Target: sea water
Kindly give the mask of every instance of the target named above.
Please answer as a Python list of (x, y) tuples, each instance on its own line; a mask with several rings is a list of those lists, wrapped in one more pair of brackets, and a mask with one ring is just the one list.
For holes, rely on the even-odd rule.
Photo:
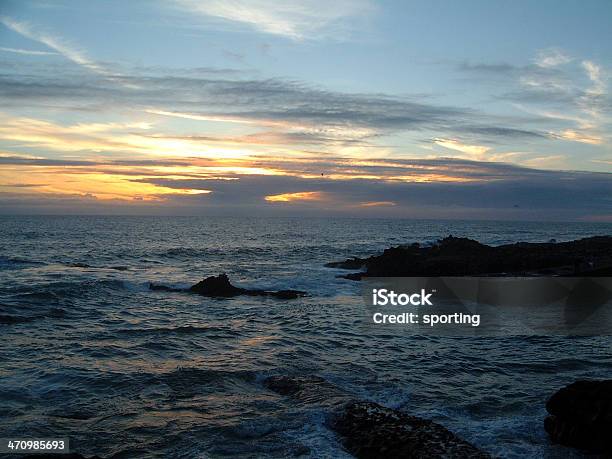
[[(427, 244), (449, 235), (470, 237), (490, 245), (526, 241), (570, 240), (595, 235), (612, 235), (612, 225), (601, 223), (474, 222), (355, 219), (187, 217), (0, 217), (0, 431), (3, 437), (69, 437), (72, 449), (86, 455), (129, 457), (346, 457), (335, 435), (325, 427), (326, 406), (305, 406), (263, 388), (262, 379), (272, 374), (320, 375), (356, 396), (435, 420), (479, 447), (501, 457), (567, 457), (572, 450), (550, 445), (543, 429), (546, 399), (557, 389), (580, 378), (609, 378), (612, 373), (612, 349), (609, 337), (522, 336), (484, 337), (421, 336), (390, 329), (359, 326), (364, 308), (359, 282), (336, 278), (341, 271), (323, 267), (328, 262), (377, 253), (390, 246), (415, 242)], [(252, 288), (305, 290), (310, 296), (290, 301), (263, 297), (215, 299), (177, 292), (149, 291), (149, 282), (180, 288), (225, 271), (235, 285)]]

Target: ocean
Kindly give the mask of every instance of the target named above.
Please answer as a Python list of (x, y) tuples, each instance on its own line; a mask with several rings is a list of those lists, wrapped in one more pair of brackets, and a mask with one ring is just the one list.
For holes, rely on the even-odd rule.
[[(320, 375), (354, 395), (435, 420), (482, 449), (500, 457), (569, 457), (573, 450), (549, 444), (543, 426), (546, 399), (559, 388), (580, 378), (609, 378), (612, 373), (612, 345), (609, 337), (522, 336), (482, 337), (423, 336), (361, 327), (364, 305), (358, 282), (337, 278), (338, 270), (323, 267), (328, 262), (377, 253), (392, 245), (415, 242), (428, 243), (449, 235), (470, 237), (490, 245), (522, 241), (570, 240), (587, 236), (612, 234), (612, 224), (291, 218), (38, 216), (1, 217), (0, 225), (0, 437), (69, 437), (73, 450), (85, 455), (168, 458), (347, 457), (334, 434), (325, 427), (325, 407), (303, 405), (263, 388), (262, 380), (269, 375)], [(309, 296), (289, 301), (265, 297), (207, 298), (185, 293), (149, 291), (148, 282), (184, 288), (207, 276), (227, 272), (233, 284), (251, 288), (305, 290)]]

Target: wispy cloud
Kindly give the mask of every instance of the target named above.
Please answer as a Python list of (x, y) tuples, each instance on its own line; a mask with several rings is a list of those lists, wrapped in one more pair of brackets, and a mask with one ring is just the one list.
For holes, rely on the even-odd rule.
[(551, 134), (557, 138), (565, 140), (573, 141), (588, 144), (595, 145), (599, 145), (603, 143), (602, 137), (595, 135), (571, 129), (566, 129), (566, 130), (556, 133)]
[(261, 32), (285, 37), (296, 40), (319, 38), (334, 35), (341, 29), (342, 21), (372, 11), (373, 5), (367, 0), (337, 0), (333, 2), (328, 2), (320, 0), (291, 0), (282, 2), (271, 0), (210, 0), (203, 2), (196, 0), (178, 0), (178, 5), (188, 11), (215, 18), (245, 24)]
[(470, 158), (475, 159), (484, 159), (484, 155), (490, 150), (490, 147), (485, 146), (481, 145), (473, 145), (465, 144), (460, 141), (456, 139), (435, 138), (434, 143), (448, 149), (458, 151), (467, 154)]
[(396, 206), (396, 203), (392, 201), (375, 201), (371, 202), (363, 202), (358, 204), (359, 207), (367, 208), (374, 207), (383, 207)]
[(550, 49), (540, 50), (534, 60), (535, 64), (540, 67), (547, 68), (551, 68), (556, 67), (560, 65), (566, 64), (572, 61), (571, 57), (561, 50), (556, 48), (548, 48)]
[(269, 195), (264, 197), (265, 201), (272, 202), (283, 202), (306, 201), (320, 201), (324, 200), (325, 196), (323, 193), (316, 191), (309, 191), (307, 192), (301, 192), (287, 193), (275, 195)]
[[(403, 142), (410, 135), (415, 142), (437, 140), (437, 146), (452, 150), (454, 156), (472, 159), (491, 158), (509, 148), (515, 151), (517, 141), (538, 145), (557, 139), (584, 143), (606, 138), (596, 132), (581, 132), (590, 126), (572, 123), (591, 121), (581, 109), (596, 98), (579, 100), (586, 93), (578, 91), (553, 104), (547, 99), (558, 95), (542, 88), (521, 88), (523, 98), (526, 92), (541, 96), (520, 101), (535, 117), (511, 117), (460, 106), (444, 106), (427, 97), (372, 93), (349, 93), (310, 85), (302, 81), (277, 78), (263, 79), (244, 74), (194, 73), (178, 71), (123, 67), (121, 81), (125, 84), (117, 84), (109, 78), (79, 67), (49, 72), (49, 66), (34, 62), (18, 62), (14, 70), (0, 73), (0, 100), (6, 111), (12, 107), (45, 109), (49, 106), (80, 110), (94, 120), (99, 113), (107, 119), (128, 114), (133, 119), (153, 122), (162, 129), (151, 129), (146, 132), (126, 126), (109, 133), (85, 133), (73, 125), (47, 120), (7, 120), (0, 134), (5, 139), (60, 151), (86, 150), (205, 156), (215, 152), (226, 157), (240, 157), (257, 154), (292, 155), (315, 150), (320, 154), (370, 157), (393, 153), (407, 158), (417, 153)], [(540, 75), (557, 75), (559, 71), (539, 68), (528, 70)], [(547, 116), (553, 113), (563, 113), (563, 119)], [(598, 77), (605, 82), (601, 71)]]
[(39, 56), (57, 55), (59, 53), (53, 52), (43, 51), (31, 50), (27, 49), (15, 48), (0, 47), (0, 51), (8, 52), (10, 53), (26, 55)]
[(605, 94), (606, 90), (606, 86), (603, 79), (603, 73), (601, 67), (595, 63), (588, 60), (582, 61), (582, 66), (585, 70), (589, 78), (593, 84), (592, 88), (587, 89), (587, 93), (591, 95), (600, 95)]
[(82, 51), (60, 38), (40, 31), (28, 22), (18, 21), (6, 16), (0, 16), (0, 22), (8, 28), (21, 35), (29, 39), (39, 42), (52, 49), (71, 61), (92, 71), (104, 75), (110, 74), (106, 69), (92, 60)]
[(581, 64), (591, 82), (591, 86), (586, 89), (584, 95), (580, 101), (583, 112), (591, 118), (593, 127), (598, 127), (602, 120), (602, 109), (608, 92), (607, 87), (606, 76), (601, 66), (589, 60), (584, 60)]
[[(543, 131), (548, 138), (595, 145), (604, 144), (609, 137), (605, 127), (612, 107), (609, 102), (608, 77), (606, 70), (601, 64), (588, 59), (580, 60), (573, 58), (557, 47), (540, 51), (533, 60), (533, 64), (520, 66), (505, 63), (489, 64), (461, 63), (458, 69), (488, 78), (492, 75), (504, 78), (504, 82), (516, 87), (498, 98), (512, 100), (515, 108), (550, 121), (555, 120), (556, 129)], [(588, 83), (585, 85), (585, 74)]]
[[(82, 50), (64, 39), (54, 35), (40, 31), (39, 28), (25, 21), (18, 21), (12, 18), (5, 16), (0, 16), (0, 23), (8, 28), (24, 37), (42, 44), (53, 50), (58, 54), (78, 65), (90, 71), (103, 76), (111, 81), (120, 83), (124, 86), (130, 88), (136, 88), (131, 84), (123, 81), (122, 76), (117, 72), (112, 71), (92, 59)], [(51, 52), (32, 52), (28, 51), (24, 54), (56, 54)], [(13, 52), (23, 53), (24, 50), (13, 50)], [(4, 48), (7, 50), (12, 48)]]

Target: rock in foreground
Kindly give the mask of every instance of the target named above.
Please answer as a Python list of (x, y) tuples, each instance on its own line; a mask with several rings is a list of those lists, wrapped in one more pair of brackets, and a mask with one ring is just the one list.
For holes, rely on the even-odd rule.
[(491, 457), (469, 443), (463, 440), (442, 426), (430, 420), (408, 415), (399, 411), (384, 407), (376, 403), (364, 401), (357, 401), (347, 404), (331, 422), (332, 429), (342, 436), (344, 445), (349, 452), (359, 458), (401, 457), (410, 458), (485, 458)]
[(195, 284), (186, 290), (174, 288), (162, 285), (150, 283), (149, 289), (155, 291), (178, 292), (184, 292), (186, 291), (209, 297), (220, 297), (229, 298), (241, 295), (256, 296), (268, 296), (280, 299), (295, 299), (306, 295), (305, 291), (291, 290), (270, 291), (255, 289), (248, 289), (237, 287), (231, 284), (226, 274), (221, 274), (217, 276), (210, 276)]
[(497, 246), (489, 246), (467, 238), (459, 238), (450, 236), (439, 241), (431, 247), (422, 247), (418, 244), (388, 248), (382, 254), (363, 259), (352, 258), (342, 262), (328, 263), (328, 267), (347, 269), (356, 269), (365, 268), (364, 272), (351, 274), (345, 277), (355, 280), (365, 277), (388, 277), (498, 275), (555, 275), (578, 276), (609, 276), (612, 272), (612, 237), (606, 236), (593, 237), (569, 242), (529, 243), (520, 243)]
[(612, 380), (604, 380), (600, 381), (578, 381), (559, 390), (547, 401), (546, 408), (550, 415), (545, 419), (544, 426), (552, 441), (563, 445), (577, 448), (600, 454), (612, 455)]
[(374, 402), (356, 400), (348, 394), (322, 378), (314, 376), (306, 377), (274, 376), (263, 381), (266, 387), (280, 394), (292, 397), (302, 403), (323, 405), (332, 409), (328, 426), (339, 435), (345, 448), (352, 454), (359, 458), (399, 457), (414, 458), (486, 458), (491, 457), (435, 422), (406, 414), (400, 411), (384, 407)]

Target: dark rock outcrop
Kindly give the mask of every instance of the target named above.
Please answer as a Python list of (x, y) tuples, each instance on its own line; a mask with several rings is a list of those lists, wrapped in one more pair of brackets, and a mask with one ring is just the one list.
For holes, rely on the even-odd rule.
[(592, 237), (569, 242), (555, 243), (520, 243), (497, 246), (489, 246), (467, 238), (459, 238), (450, 236), (429, 247), (422, 247), (418, 244), (388, 248), (382, 254), (363, 259), (352, 258), (342, 262), (328, 263), (327, 267), (346, 269), (358, 269), (365, 266), (365, 271), (358, 273), (352, 273), (344, 277), (357, 281), (363, 277), (459, 276), (482, 275), (555, 275), (578, 276), (602, 276), (612, 272), (612, 237), (606, 236)]
[(231, 284), (227, 275), (225, 274), (221, 274), (217, 276), (211, 276), (206, 278), (190, 287), (189, 291), (205, 296), (218, 297), (232, 297), (244, 294), (246, 293), (246, 289), (236, 287)]
[(339, 435), (345, 448), (352, 454), (359, 458), (399, 457), (414, 458), (486, 458), (491, 457), (433, 421), (409, 415), (400, 411), (384, 407), (376, 403), (358, 400), (322, 378), (314, 376), (304, 377), (276, 376), (265, 379), (264, 385), (271, 390), (293, 398), (301, 403), (322, 405), (331, 409), (328, 426)]
[(221, 274), (217, 276), (210, 276), (195, 284), (188, 289), (179, 289), (158, 284), (149, 283), (149, 289), (153, 291), (178, 292), (190, 292), (209, 297), (231, 298), (241, 295), (274, 297), (280, 299), (295, 299), (306, 295), (306, 292), (295, 290), (291, 290), (269, 291), (257, 289), (248, 289), (237, 287), (231, 284), (226, 274)]
[(592, 381), (583, 380), (574, 383), (559, 390), (547, 401), (546, 408), (550, 415), (546, 418), (544, 423), (545, 429), (553, 442), (568, 446), (586, 450), (594, 453), (612, 455), (612, 380)]
[(350, 453), (359, 458), (401, 457), (406, 458), (486, 458), (491, 457), (433, 421), (410, 415), (368, 401), (355, 401), (346, 405), (340, 413), (335, 416), (331, 422), (331, 428), (344, 438), (343, 444)]

